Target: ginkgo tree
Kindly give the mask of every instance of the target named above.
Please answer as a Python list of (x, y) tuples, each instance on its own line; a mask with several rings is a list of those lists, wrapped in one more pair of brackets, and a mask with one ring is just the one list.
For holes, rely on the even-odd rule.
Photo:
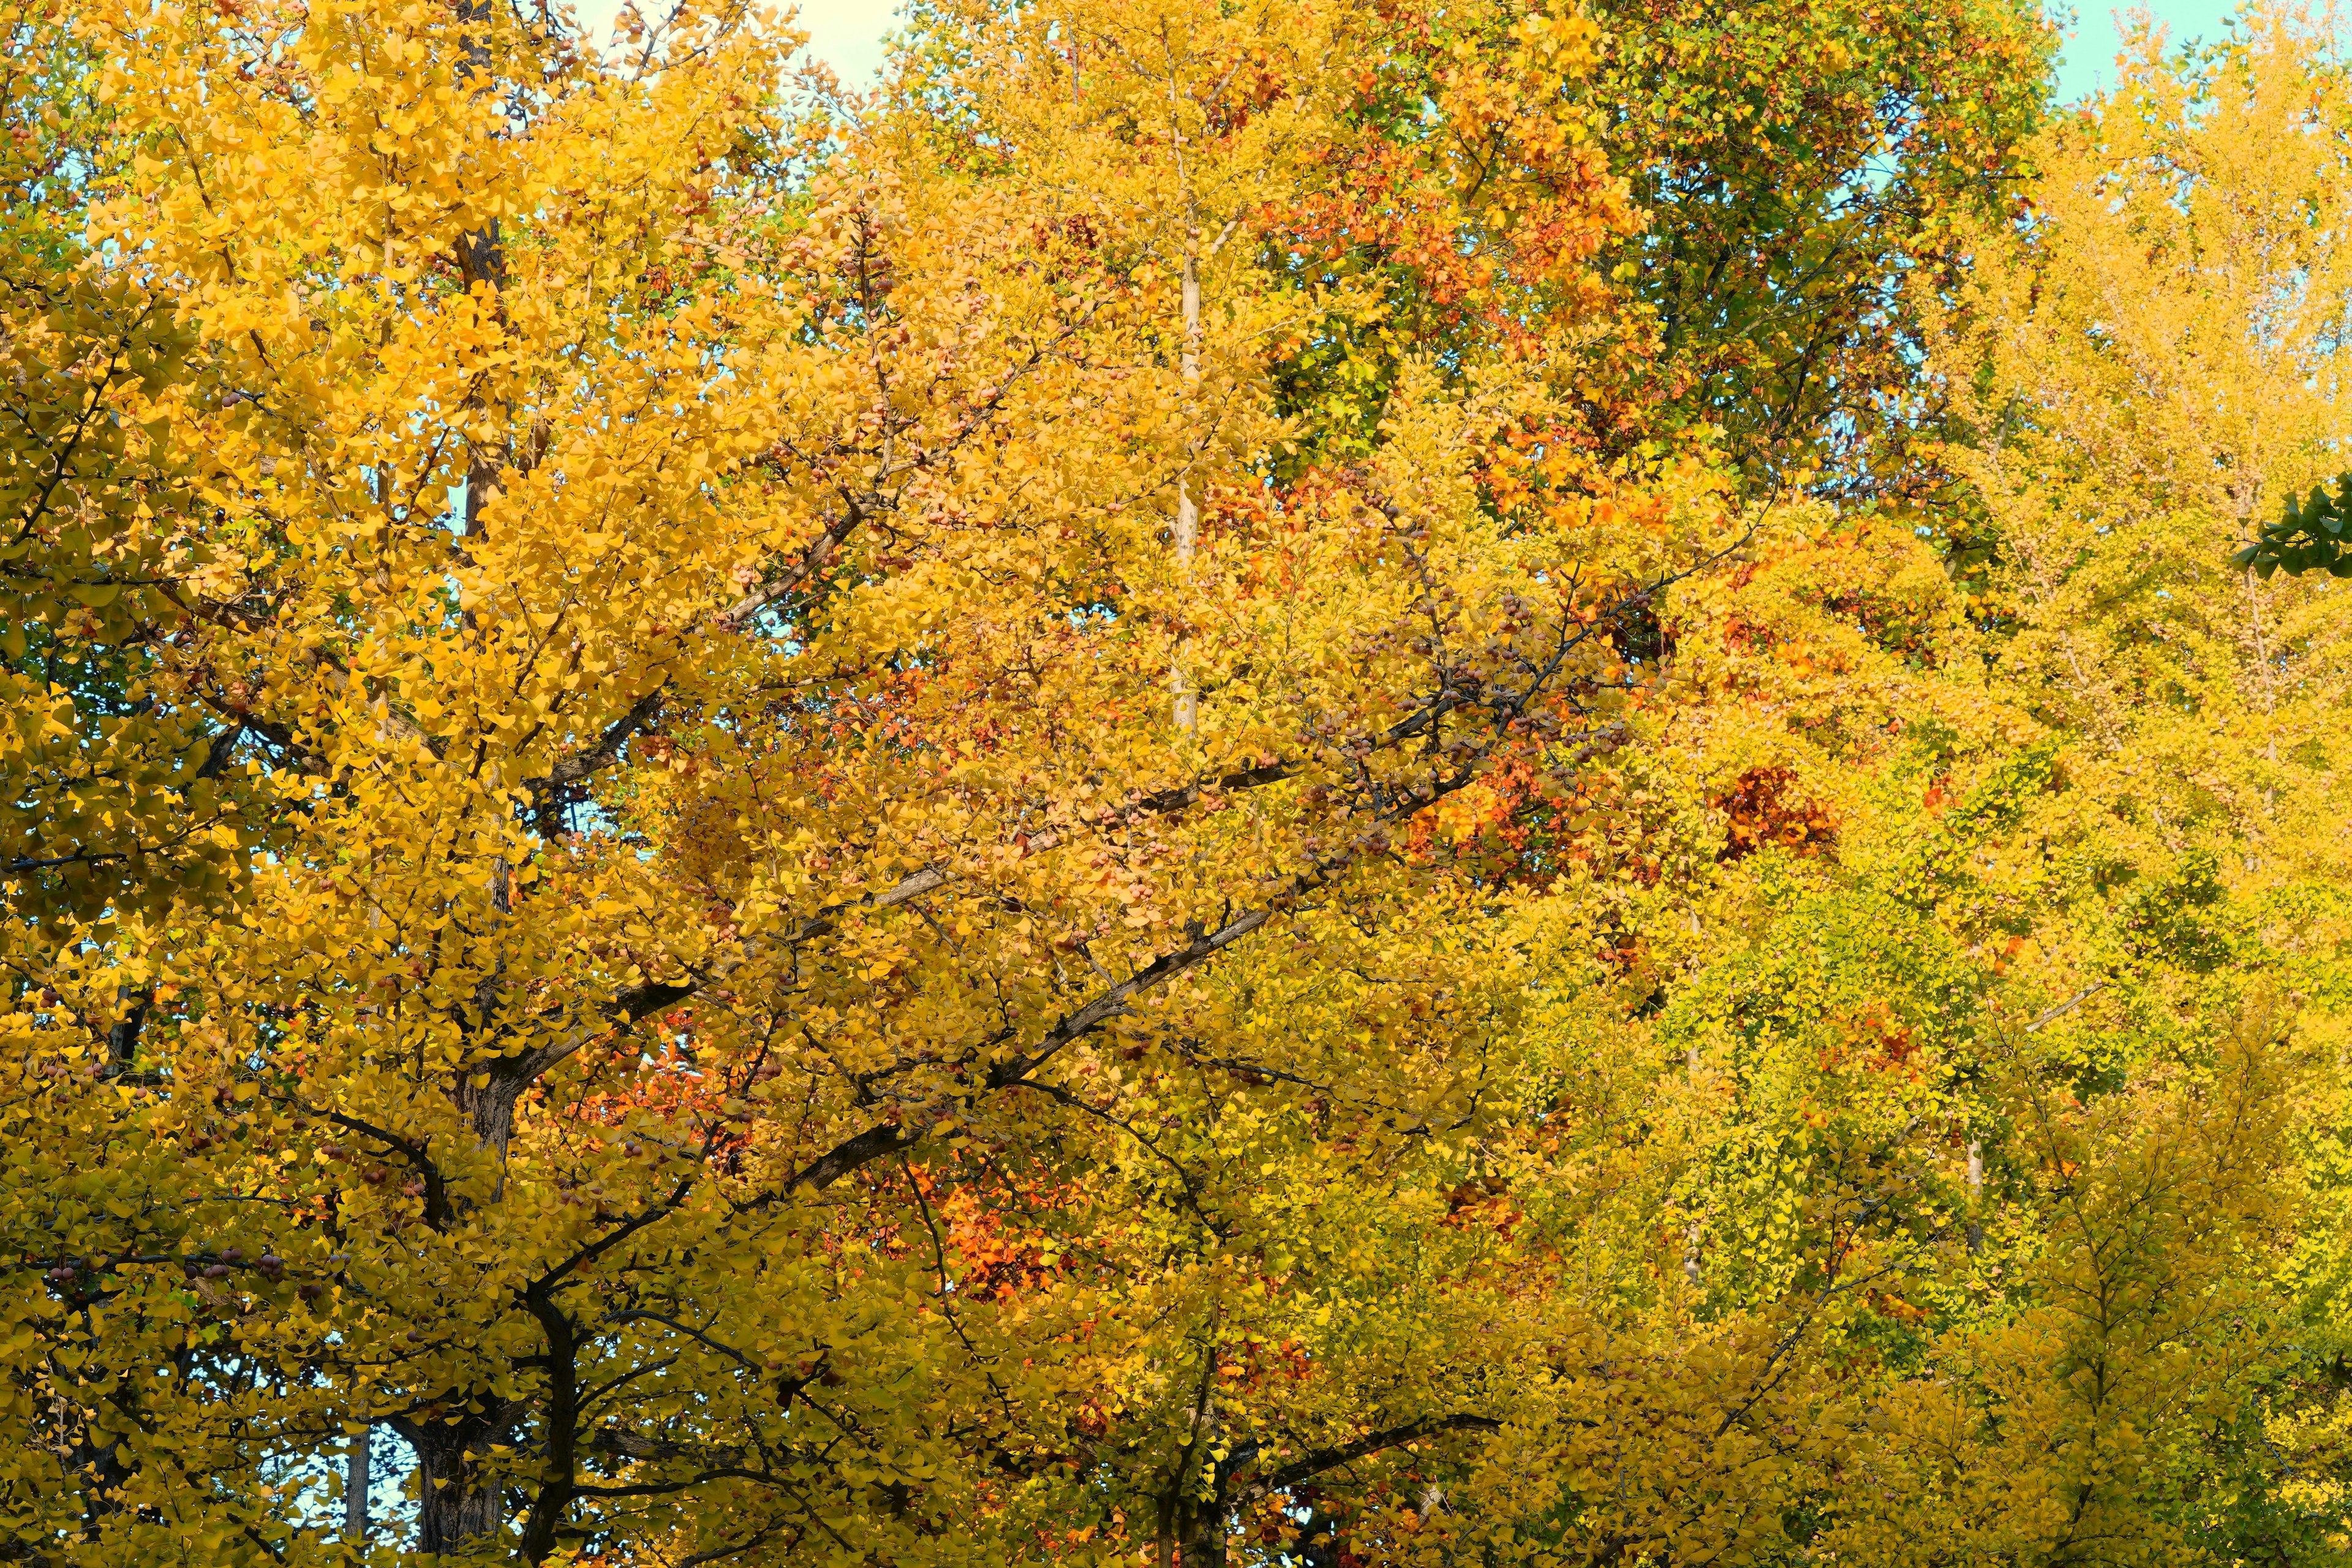
[[(1329, 1148), (1416, 1173), (1454, 1162), (1480, 1106), (1474, 1047), (1496, 1005), (1444, 931), (1483, 840), (1428, 830), (1501, 763), (1563, 781), (1624, 742), (1626, 597), (1724, 523), (1704, 482), (1640, 510), (1491, 510), (1483, 456), (1504, 413), (1557, 395), (1500, 354), (1402, 372), (1361, 460), (1266, 491), (1254, 476), (1288, 437), (1266, 365), (1327, 307), (1277, 268), (1219, 276), (1192, 222), (987, 173), (988, 141), (798, 119), (774, 94), (791, 38), (728, 10), (679, 10), (607, 61), (553, 12), (363, 5), (85, 9), (57, 47), (84, 50), (107, 152), (88, 174), (86, 236), (26, 282), (31, 396), (14, 431), (8, 935), (12, 1442), (5, 1494), (15, 1552), (83, 1561), (323, 1559), (359, 1546), (365, 1505), (326, 1506), (347, 1444), (388, 1430), (413, 1458), (401, 1542), (428, 1554), (940, 1557), (1063, 1517), (1069, 1422), (1137, 1456), (1087, 1537), (1193, 1554), (1332, 1467), (1496, 1425), (1503, 1345), (1383, 1373), (1448, 1306), (1298, 1348), (1387, 1266), (1296, 1217), (1302, 1194), (1252, 1194), (1251, 1167), (1311, 1176)], [(1309, 79), (1382, 44), (1376, 13), (1334, 5), (1255, 35), (1181, 6), (1180, 139), (1248, 57), (1258, 100), (1296, 105), (1239, 215), (1254, 245), (1297, 216), (1355, 100)], [(1170, 1391), (1289, 1354), (1314, 1375), (1264, 1412), (1188, 1407)], [(966, 80), (1027, 80), (1050, 57), (982, 40)], [(1555, 224), (1622, 224), (1605, 180), (1559, 193)], [(1314, 1245), (1342, 1263), (1325, 1297), (1267, 1294)], [(974, 1258), (1027, 1287), (979, 1289)], [(1451, 1211), (1403, 1203), (1407, 1233)]]

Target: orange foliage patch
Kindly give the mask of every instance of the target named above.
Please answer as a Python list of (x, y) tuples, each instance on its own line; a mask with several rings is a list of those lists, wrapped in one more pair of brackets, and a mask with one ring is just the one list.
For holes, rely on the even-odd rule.
[(1739, 859), (1768, 845), (1778, 845), (1801, 856), (1820, 853), (1835, 846), (1838, 824), (1820, 804), (1794, 796), (1795, 775), (1790, 769), (1776, 766), (1752, 768), (1738, 777), (1730, 790), (1716, 797), (1713, 804), (1727, 816), (1727, 841), (1717, 858), (1726, 862)]

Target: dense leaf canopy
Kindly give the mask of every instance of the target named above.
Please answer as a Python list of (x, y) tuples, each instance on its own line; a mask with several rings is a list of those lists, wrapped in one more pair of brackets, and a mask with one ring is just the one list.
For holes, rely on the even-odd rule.
[(2257, 9), (2210, 46), (2136, 39), (2106, 99), (2053, 108), (2048, 21), (2011, 0), (1706, 6), (1509, 0), (922, 0), (877, 92), (843, 91), (785, 22), (726, 1), (625, 10), (610, 41), (537, 0), (0, 1), (0, 1563), (926, 1565), (2329, 1564), (2352, 1556), (2352, 838), (2336, 783), (2352, 610), (2337, 585), (2352, 276), (2352, 88), (2341, 51), (2297, 14)]

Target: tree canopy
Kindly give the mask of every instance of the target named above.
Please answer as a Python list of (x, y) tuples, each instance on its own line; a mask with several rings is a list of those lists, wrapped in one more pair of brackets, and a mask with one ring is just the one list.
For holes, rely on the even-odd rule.
[(1715, 8), (1496, 0), (922, 0), (877, 91), (844, 91), (785, 19), (727, 1), (626, 10), (609, 41), (541, 0), (0, 0), (0, 1561), (43, 1564), (1489, 1565), (2340, 1563), (2352, 1551), (2352, 1237), (2346, 1233), (2352, 850), (2332, 769), (2346, 689), (2342, 465), (2352, 91), (2337, 42), (2298, 12), (2254, 7), (2217, 43), (2136, 38), (2106, 98), (2053, 103), (2050, 21), (2011, 0)]

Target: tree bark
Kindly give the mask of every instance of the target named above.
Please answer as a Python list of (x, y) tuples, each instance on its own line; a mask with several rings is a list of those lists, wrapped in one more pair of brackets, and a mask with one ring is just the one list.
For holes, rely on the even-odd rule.
[[(1199, 347), (1201, 330), (1201, 295), (1194, 246), (1196, 235), (1188, 233), (1187, 247), (1182, 261), (1181, 295), (1183, 342), (1181, 370), (1184, 382), (1186, 408), (1185, 437), (1190, 444), (1192, 405), (1199, 379)], [(1197, 508), (1191, 491), (1189, 451), (1178, 479), (1177, 508), (1173, 536), (1174, 556), (1181, 583), (1189, 586), (1198, 542)], [(1189, 735), (1197, 727), (1197, 696), (1183, 668), (1181, 641), (1173, 677), (1175, 725)]]
[(1966, 1174), (1970, 1195), (1971, 1211), (1967, 1231), (1967, 1242), (1969, 1252), (1973, 1254), (1981, 1251), (1983, 1233), (1980, 1213), (1980, 1207), (1983, 1182), (1983, 1155), (1981, 1140), (1972, 1139), (1968, 1143)]
[(456, 1552), (476, 1539), (496, 1532), (501, 1521), (498, 1484), (481, 1473), (475, 1457), (499, 1436), (490, 1420), (477, 1415), (455, 1421), (404, 1420), (393, 1424), (416, 1452), (419, 1486), (417, 1550), (426, 1554)]
[(363, 1542), (368, 1531), (372, 1427), (362, 1431), (352, 1438), (348, 1452), (345, 1487), (344, 1539), (353, 1542)]

